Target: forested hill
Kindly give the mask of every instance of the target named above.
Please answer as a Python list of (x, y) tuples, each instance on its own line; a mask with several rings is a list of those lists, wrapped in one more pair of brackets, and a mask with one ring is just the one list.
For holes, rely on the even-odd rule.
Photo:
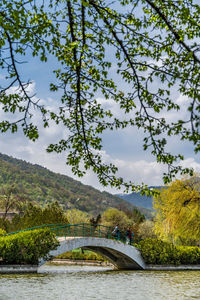
[(25, 161), (21, 160), (2, 154), (0, 154), (0, 187), (7, 185), (15, 185), (18, 187), (20, 195), (31, 201), (43, 204), (57, 201), (62, 204), (66, 208), (76, 208), (87, 212), (100, 213), (109, 207), (118, 207), (122, 205), (130, 207), (130, 204), (116, 196), (113, 195), (106, 192), (101, 192), (96, 189), (81, 183), (65, 175), (58, 174), (38, 165), (34, 165)]

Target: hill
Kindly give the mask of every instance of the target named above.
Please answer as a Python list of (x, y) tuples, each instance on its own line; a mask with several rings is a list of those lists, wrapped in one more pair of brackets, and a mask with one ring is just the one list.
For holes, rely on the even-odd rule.
[(41, 166), (21, 160), (2, 154), (0, 154), (0, 187), (7, 185), (16, 185), (18, 188), (21, 196), (32, 202), (35, 202), (43, 205), (57, 200), (65, 209), (74, 208), (95, 214), (101, 213), (109, 207), (120, 207), (124, 206), (130, 208), (130, 204), (127, 204), (127, 202), (119, 197), (106, 192), (102, 192), (88, 185), (84, 185), (80, 182), (73, 179), (68, 176), (55, 173)]
[[(142, 196), (139, 191), (137, 194), (136, 192), (134, 192), (130, 194), (117, 194), (116, 196), (120, 197), (120, 198), (125, 200), (132, 204), (133, 205), (138, 207), (138, 208), (140, 207), (148, 209), (153, 210), (152, 197)], [(160, 189), (163, 187), (161, 186), (149, 186), (149, 189)]]

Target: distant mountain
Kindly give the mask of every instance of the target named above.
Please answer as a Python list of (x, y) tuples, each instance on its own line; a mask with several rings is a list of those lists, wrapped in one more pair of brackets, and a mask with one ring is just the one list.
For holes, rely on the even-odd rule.
[[(120, 197), (120, 198), (125, 200), (135, 206), (142, 208), (144, 208), (148, 209), (153, 210), (152, 197), (142, 196), (139, 191), (137, 194), (136, 192), (134, 192), (130, 194), (116, 194), (116, 196)], [(159, 190), (163, 187), (161, 186), (149, 186), (149, 189), (159, 189)]]
[(130, 207), (130, 205), (123, 199), (106, 192), (102, 192), (88, 185), (84, 185), (80, 182), (73, 179), (68, 176), (55, 173), (41, 166), (34, 164), (34, 165), (25, 161), (21, 160), (2, 154), (0, 154), (0, 188), (6, 185), (11, 185), (15, 184), (18, 188), (20, 195), (32, 202), (39, 203), (43, 205), (57, 200), (65, 209), (74, 208), (95, 214), (101, 213), (109, 207)]

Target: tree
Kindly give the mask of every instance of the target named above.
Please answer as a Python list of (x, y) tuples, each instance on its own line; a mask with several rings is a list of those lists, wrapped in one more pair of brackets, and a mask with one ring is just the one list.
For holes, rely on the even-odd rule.
[(131, 229), (134, 227), (135, 223), (132, 219), (129, 219), (125, 212), (119, 210), (115, 208), (108, 208), (102, 215), (102, 223), (103, 225), (112, 227), (114, 229), (117, 224), (119, 224), (119, 230), (127, 230), (127, 228), (131, 227)]
[(100, 225), (101, 219), (101, 214), (98, 214), (96, 218), (93, 217), (89, 220), (90, 224), (91, 224), (96, 228), (99, 223)]
[(144, 222), (140, 223), (138, 231), (138, 235), (143, 239), (151, 238), (155, 238), (156, 236), (153, 229), (154, 227), (154, 222), (150, 220), (145, 220)]
[(41, 225), (54, 224), (62, 223), (67, 224), (68, 224), (68, 220), (66, 216), (65, 212), (62, 208), (57, 202), (52, 202), (54, 203), (49, 204), (44, 207), (38, 206), (40, 205), (34, 205), (31, 203), (28, 204), (23, 215), (18, 215), (14, 216), (10, 225), (10, 231), (15, 231), (17, 230), (29, 228)]
[(135, 208), (132, 209), (128, 208), (128, 206), (127, 205), (123, 203), (121, 206), (121, 204), (116, 207), (117, 209), (122, 211), (126, 214), (128, 218), (132, 219), (134, 222), (139, 224), (140, 223), (144, 222), (145, 218), (144, 214), (141, 213), (139, 209)]
[[(82, 176), (91, 167), (103, 185), (123, 186), (125, 190), (141, 188), (141, 186), (131, 182), (126, 182), (116, 175), (117, 169), (115, 165), (104, 163), (102, 156), (102, 135), (105, 131), (122, 129), (132, 126), (143, 130), (145, 134), (143, 146), (144, 150), (150, 150), (158, 162), (168, 164), (168, 173), (163, 175), (164, 182), (168, 183), (178, 172), (193, 174), (189, 168), (181, 168), (179, 162), (184, 159), (182, 153), (170, 153), (165, 145), (176, 135), (181, 141), (189, 141), (193, 144), (195, 153), (200, 151), (199, 119), (199, 80), (200, 74), (199, 19), (200, 7), (195, 0), (139, 0), (135, 1), (123, 0), (109, 2), (102, 0), (59, 0), (39, 1), (11, 0), (2, 2), (0, 10), (0, 66), (5, 76), (0, 92), (0, 100), (3, 111), (15, 114), (16, 119), (5, 118), (0, 124), (0, 129), (3, 133), (9, 130), (14, 133), (21, 125), (25, 135), (34, 142), (39, 136), (38, 128), (31, 118), (35, 107), (41, 114), (44, 127), (49, 126), (52, 119), (57, 124), (63, 124), (68, 132), (68, 138), (52, 142), (46, 150), (59, 152), (68, 151), (66, 163), (72, 167), (73, 173)], [(56, 79), (50, 86), (51, 91), (61, 93), (61, 101), (58, 111), (51, 111), (39, 102), (37, 98), (30, 94), (28, 89), (30, 82), (25, 80), (20, 72), (21, 60), (27, 53), (37, 56), (44, 62), (53, 57), (58, 61), (58, 68), (54, 71)], [(117, 103), (122, 111), (120, 119), (98, 101), (97, 95), (102, 96), (108, 101)], [(175, 100), (178, 96), (187, 98), (186, 109), (187, 117), (181, 120), (176, 112), (181, 110), (181, 105)], [(112, 69), (114, 65), (117, 76), (113, 76)], [(172, 119), (164, 116), (170, 112)], [(17, 86), (17, 91), (10, 90)], [(119, 87), (119, 81), (124, 88)]]
[(189, 243), (200, 240), (200, 179), (196, 174), (192, 177), (185, 177), (179, 180), (173, 181), (170, 185), (165, 188), (161, 189), (160, 195), (154, 198), (154, 209), (156, 210), (155, 221), (155, 233), (162, 239), (171, 241), (176, 242), (185, 243)]
[(67, 218), (69, 223), (71, 224), (88, 223), (89, 223), (89, 217), (87, 213), (79, 210), (77, 209), (68, 209), (66, 213)]
[(7, 217), (8, 212), (13, 209), (20, 212), (23, 208), (25, 204), (26, 200), (23, 198), (18, 193), (18, 188), (14, 185), (10, 186), (3, 186), (0, 191), (0, 206), (4, 211), (3, 222)]

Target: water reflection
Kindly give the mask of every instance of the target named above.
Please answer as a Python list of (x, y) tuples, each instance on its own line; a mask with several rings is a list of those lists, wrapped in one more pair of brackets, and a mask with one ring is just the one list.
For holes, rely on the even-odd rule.
[(129, 300), (133, 299), (142, 300), (163, 300), (168, 299), (179, 300), (200, 299), (200, 271), (181, 271), (175, 272), (171, 271), (113, 271), (108, 268), (101, 267), (71, 266), (43, 266), (40, 274), (30, 275), (6, 275), (0, 276), (0, 300), (79, 300), (97, 299), (100, 300)]

